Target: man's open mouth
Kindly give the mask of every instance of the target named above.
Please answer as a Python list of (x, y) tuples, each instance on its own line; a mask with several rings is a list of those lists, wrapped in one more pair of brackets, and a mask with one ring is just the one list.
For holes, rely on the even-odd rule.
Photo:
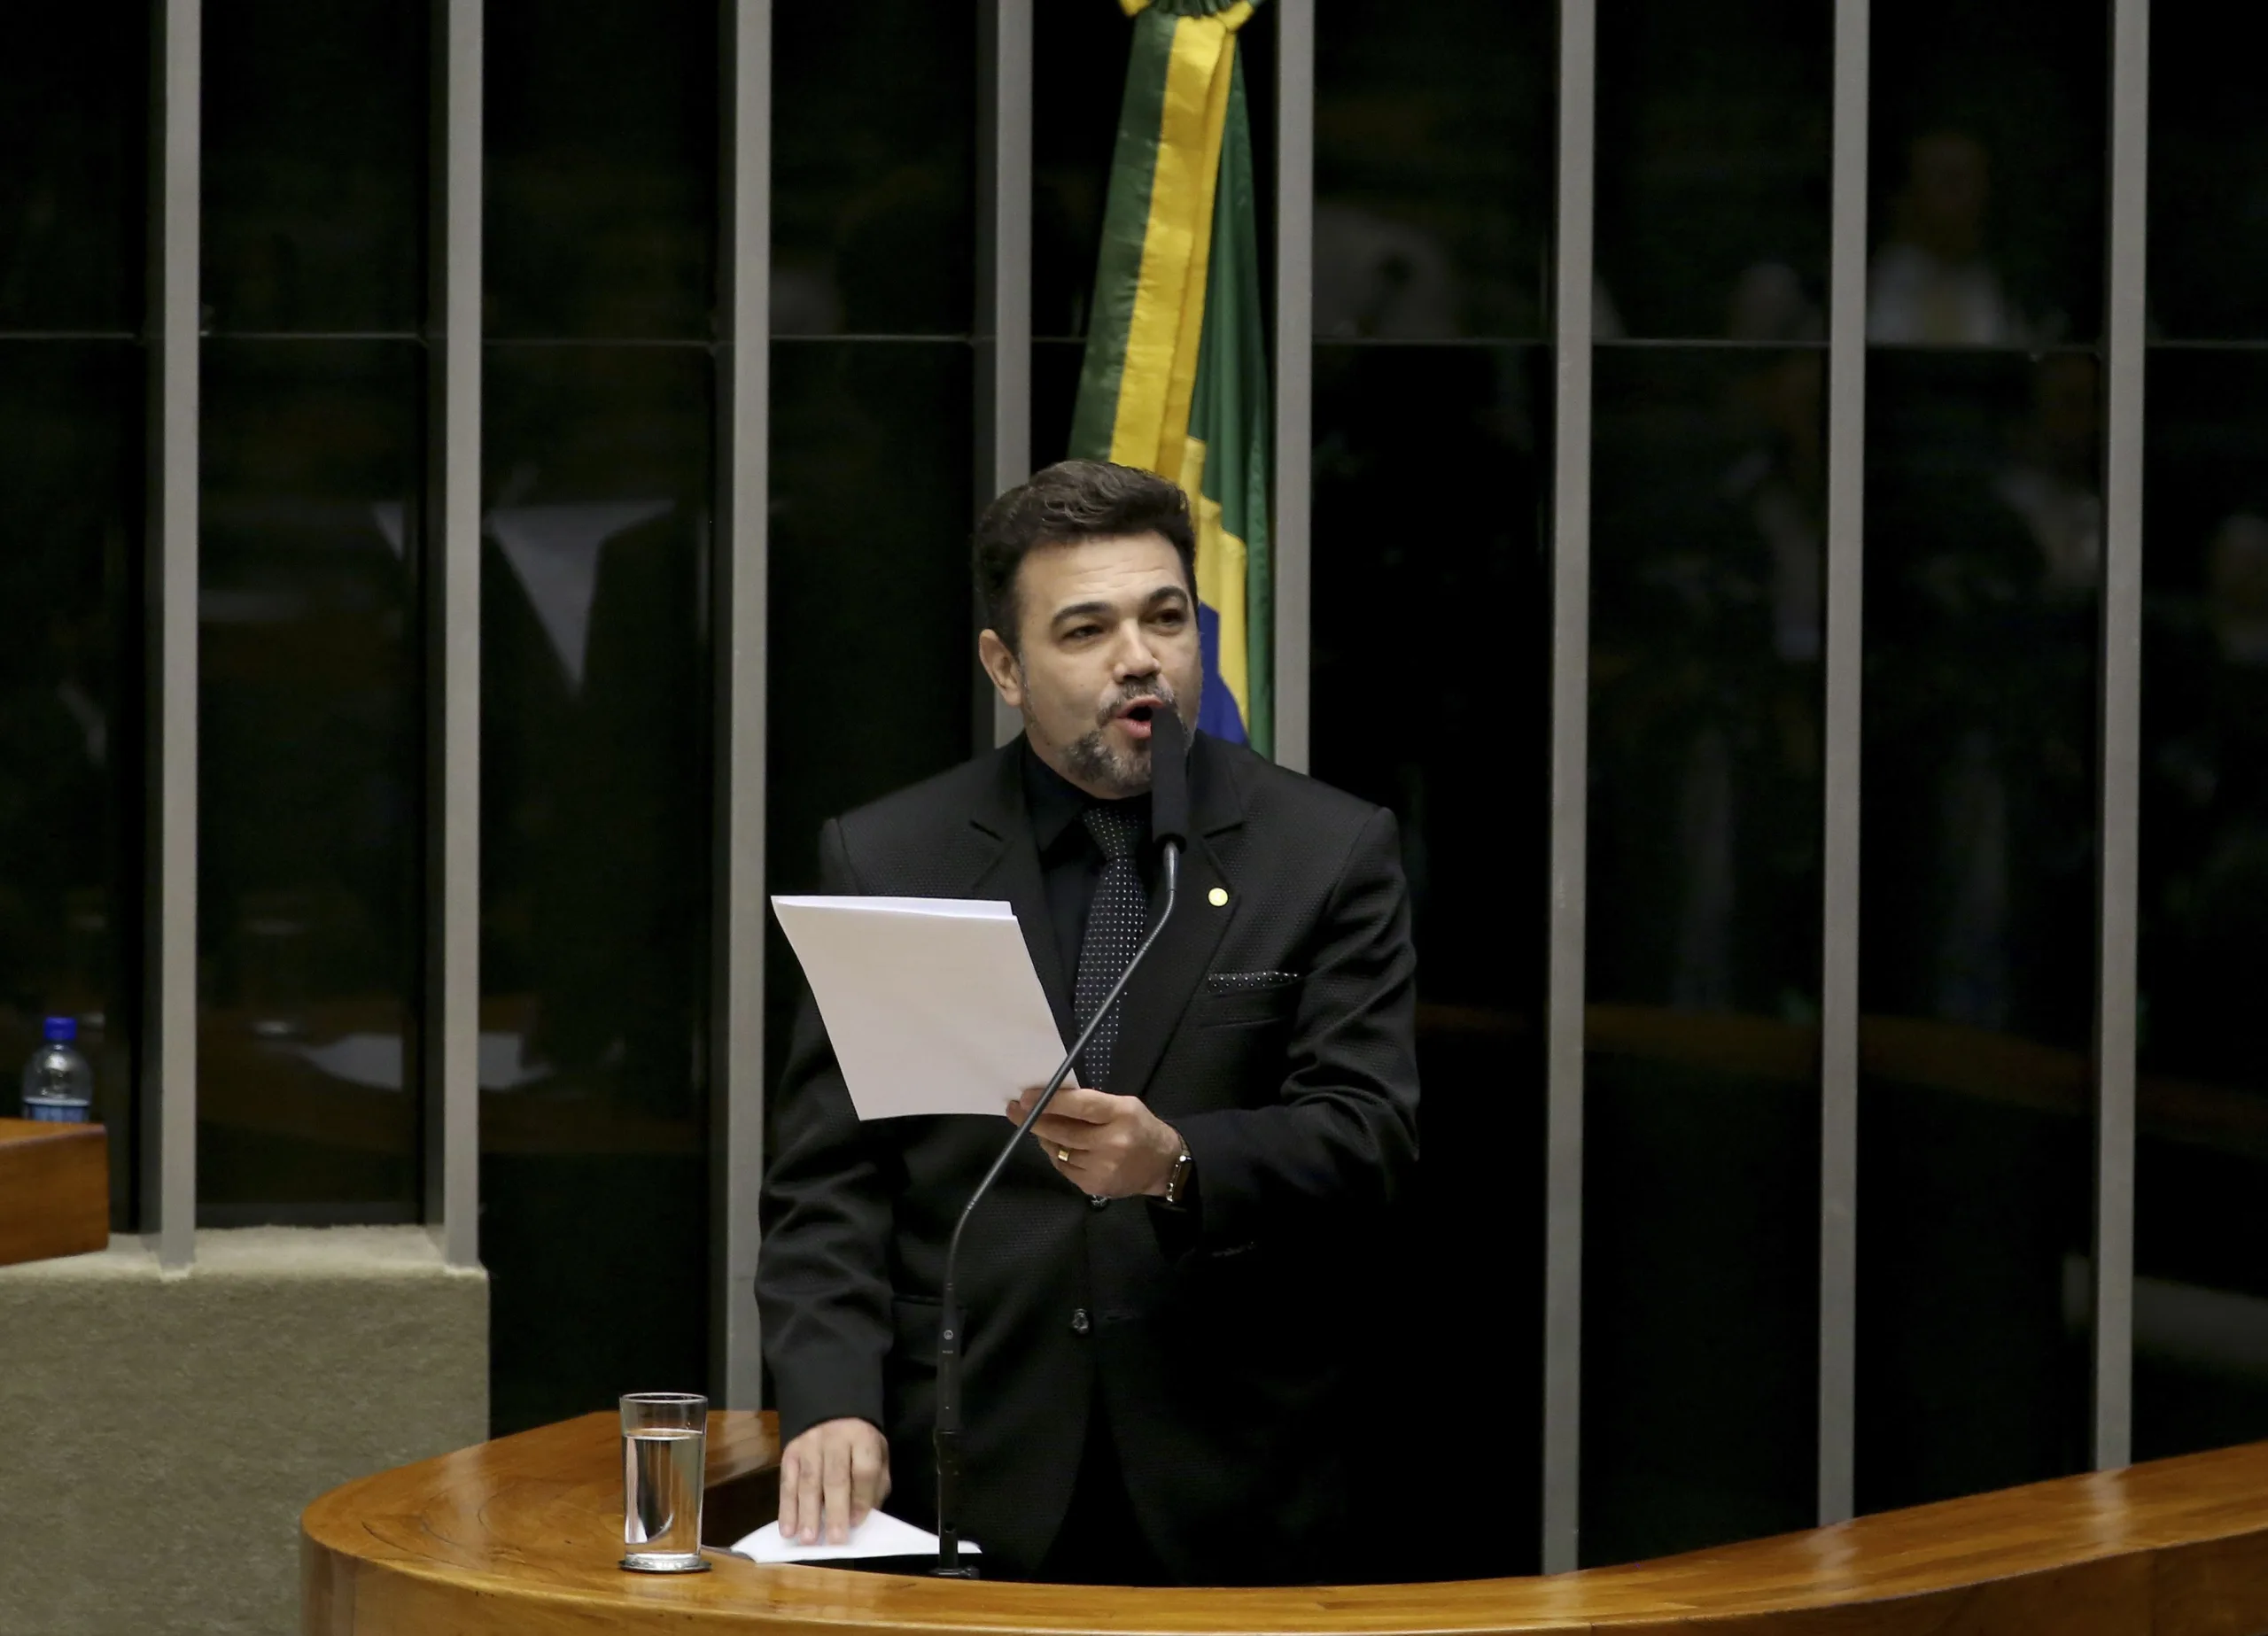
[(1157, 714), (1167, 708), (1162, 702), (1155, 699), (1146, 699), (1133, 702), (1119, 708), (1113, 717), (1138, 740), (1146, 739), (1150, 734)]

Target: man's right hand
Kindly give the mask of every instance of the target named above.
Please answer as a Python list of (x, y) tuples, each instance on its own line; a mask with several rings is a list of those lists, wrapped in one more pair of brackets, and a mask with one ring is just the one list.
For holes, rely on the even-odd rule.
[(814, 1424), (790, 1442), (781, 1454), (778, 1521), (781, 1537), (807, 1546), (819, 1543), (823, 1527), (827, 1544), (840, 1544), (891, 1492), (887, 1441), (877, 1427), (861, 1418), (842, 1418)]

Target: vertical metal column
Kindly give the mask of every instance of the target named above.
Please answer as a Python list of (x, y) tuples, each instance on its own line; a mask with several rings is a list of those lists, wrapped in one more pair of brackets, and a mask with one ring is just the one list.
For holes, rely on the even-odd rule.
[(1817, 1515), (1821, 1525), (1849, 1519), (1854, 1502), (1857, 1141), (1864, 446), (1868, 143), (1869, 0), (1836, 0), (1828, 415), (1822, 886), (1820, 1287), (1817, 1420)]
[[(1033, 190), (1033, 0), (988, 0), (980, 7), (977, 306), (974, 333), (976, 395), (975, 501), (978, 507), (1030, 475), (1031, 261)], [(976, 748), (1011, 742), (1022, 726), (979, 671), (974, 676), (973, 739)]]
[(2148, 59), (2148, 0), (2114, 0), (2113, 12), (2103, 474), (2104, 537), (2099, 725), (2100, 865), (2095, 1058), (2097, 1107), (2093, 1262), (2093, 1391), (2092, 1453), (2097, 1468), (2120, 1467), (2131, 1460), (2135, 1113), (2144, 390)]
[(1542, 1564), (1546, 1573), (1570, 1570), (1579, 1562), (1582, 1181), (1587, 845), (1588, 712), (1596, 0), (1562, 0), (1560, 26), (1555, 349), (1557, 386), (1554, 440), (1550, 950), (1546, 1023), (1547, 1152), (1542, 1464)]
[(724, 8), (722, 262), (719, 287), (718, 522), (712, 544), (715, 765), (711, 1089), (711, 1394), (726, 1407), (753, 1409), (761, 1403), (761, 1339), (754, 1290), (765, 1150), (764, 960), (765, 945), (766, 642), (768, 612), (768, 498), (772, 0), (729, 0)]
[(1273, 564), (1275, 758), (1282, 765), (1304, 772), (1311, 766), (1311, 512), (1313, 392), (1315, 0), (1278, 0), (1276, 354), (1274, 424)]
[(161, 0), (155, 45), (150, 312), (151, 449), (149, 559), (147, 709), (149, 724), (144, 1005), (139, 1067), (141, 1223), (163, 1267), (183, 1269), (194, 1260), (196, 1208), (198, 821), (199, 353), (201, 0)]
[(480, 579), (483, 17), (482, 0), (439, 0), (435, 8), (435, 199), (429, 353), (429, 547), (426, 564), (428, 774), (425, 1024), (421, 1042), (426, 1113), (424, 1213), (450, 1266), (472, 1267), (478, 1263), (479, 1098), (478, 1090), (481, 592)]

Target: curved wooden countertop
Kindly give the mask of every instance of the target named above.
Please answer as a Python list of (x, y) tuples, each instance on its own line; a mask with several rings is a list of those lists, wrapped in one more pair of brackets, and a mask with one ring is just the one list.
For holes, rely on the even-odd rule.
[[(619, 1570), (621, 1500), (617, 1419), (600, 1413), (353, 1482), (314, 1501), (302, 1518), (303, 1629), (312, 1636), (595, 1636), (595, 1632), (739, 1631), (959, 1636), (966, 1632), (1500, 1632), (1681, 1629), (1816, 1636), (2251, 1636), (2268, 1630), (2268, 1444), (2224, 1450), (1863, 1518), (1847, 1524), (1631, 1565), (1542, 1578), (1411, 1585), (1217, 1590), (1132, 1590), (932, 1580), (800, 1567), (762, 1567), (719, 1554), (713, 1572), (675, 1578)], [(775, 1441), (770, 1416), (733, 1412), (711, 1416), (708, 1536), (734, 1539), (770, 1516)]]

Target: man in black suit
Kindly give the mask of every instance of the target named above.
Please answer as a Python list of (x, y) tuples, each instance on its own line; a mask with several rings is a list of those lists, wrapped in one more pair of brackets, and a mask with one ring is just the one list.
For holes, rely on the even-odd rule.
[[(1346, 1413), (1352, 1343), (1373, 1299), (1362, 1251), (1415, 1167), (1417, 1098), (1409, 911), (1392, 816), (1208, 735), (1190, 735), (1190, 837), (1176, 913), (1057, 1098), (971, 1221), (960, 1265), (967, 1337), (965, 1530), (991, 1572), (1103, 1583), (1304, 1581), (1350, 1577), (1347, 1446), (1367, 1430)], [(1168, 708), (1193, 722), (1202, 684), (1191, 521), (1181, 490), (1161, 477), (1099, 461), (1064, 461), (993, 502), (975, 540), (984, 669), (1027, 729), (1019, 741), (826, 825), (820, 848), (825, 891), (1008, 900), (1068, 1045), (1126, 962), (1153, 907), (1155, 854), (1147, 835), (1151, 718)], [(904, 1516), (934, 1521), (933, 1413), (942, 1261), (958, 1213), (1009, 1128), (964, 1117), (858, 1122), (815, 1008), (805, 995), (778, 1100), (757, 1288), (783, 1435), (781, 1524), (795, 1539), (838, 1539), (895, 1489)], [(1003, 1086), (1004, 1110), (1020, 1120), (1037, 1089)]]

